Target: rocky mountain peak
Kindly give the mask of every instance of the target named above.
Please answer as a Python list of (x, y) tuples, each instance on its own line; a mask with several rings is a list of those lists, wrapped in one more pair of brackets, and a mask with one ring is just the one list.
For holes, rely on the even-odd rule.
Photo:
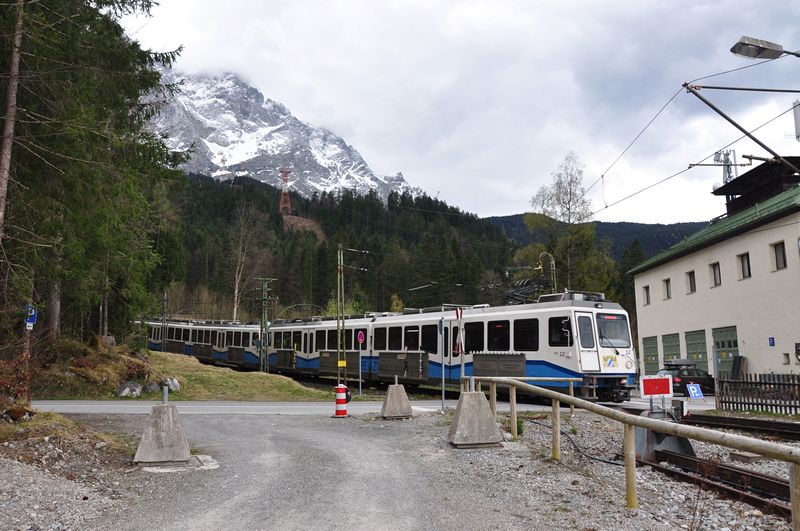
[(420, 194), (421, 190), (410, 186), (399, 171), (395, 176), (379, 176), (372, 171), (357, 150), (331, 131), (305, 123), (294, 116), (283, 104), (267, 98), (257, 89), (233, 73), (227, 72), (210, 75), (189, 75), (171, 71), (164, 74), (165, 82), (181, 81), (181, 91), (153, 123), (154, 130), (167, 135), (167, 143), (173, 149), (185, 150), (194, 145), (195, 150), (185, 167), (187, 171), (228, 179), (238, 175), (248, 175), (274, 186), (281, 186), (278, 168), (291, 167), (290, 188), (306, 197), (319, 193), (350, 189), (362, 195), (374, 189), (383, 199), (392, 191)]

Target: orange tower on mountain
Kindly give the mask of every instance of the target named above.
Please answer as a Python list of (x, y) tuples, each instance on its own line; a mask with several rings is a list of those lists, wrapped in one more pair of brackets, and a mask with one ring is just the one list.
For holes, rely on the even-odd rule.
[(288, 188), (288, 179), (291, 169), (283, 167), (279, 169), (281, 177), (283, 183), (281, 192), (279, 209), (282, 215), (283, 214), (291, 215), (291, 203)]

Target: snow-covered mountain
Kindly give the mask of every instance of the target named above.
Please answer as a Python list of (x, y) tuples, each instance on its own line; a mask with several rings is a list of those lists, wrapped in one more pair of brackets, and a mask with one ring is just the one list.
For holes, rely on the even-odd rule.
[(282, 186), (278, 168), (287, 167), (293, 169), (289, 179), (290, 188), (306, 197), (325, 191), (334, 192), (340, 189), (350, 189), (362, 194), (374, 189), (384, 199), (391, 191), (421, 193), (419, 189), (409, 185), (401, 173), (391, 176), (376, 176), (356, 149), (334, 133), (299, 120), (281, 103), (265, 98), (259, 90), (231, 73), (208, 76), (193, 76), (172, 71), (164, 74), (166, 83), (182, 79), (181, 91), (152, 124), (155, 130), (167, 134), (167, 143), (171, 149), (185, 150), (194, 144), (195, 150), (184, 169), (224, 180), (239, 175), (247, 175), (272, 185)]

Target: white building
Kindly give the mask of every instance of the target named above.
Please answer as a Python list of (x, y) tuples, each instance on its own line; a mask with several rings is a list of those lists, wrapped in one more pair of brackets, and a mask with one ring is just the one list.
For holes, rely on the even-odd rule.
[[(720, 187), (713, 193), (727, 197), (727, 215), (711, 222), (709, 226), (634, 268), (641, 374), (653, 374), (670, 358), (689, 358), (716, 375), (731, 369), (734, 356), (744, 356), (750, 373), (800, 373), (800, 177), (782, 163), (765, 163)], [(800, 166), (800, 157), (786, 157), (791, 164)]]

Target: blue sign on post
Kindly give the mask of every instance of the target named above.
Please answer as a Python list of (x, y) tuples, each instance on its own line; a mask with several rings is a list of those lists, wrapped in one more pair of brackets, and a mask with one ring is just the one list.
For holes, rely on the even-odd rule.
[(770, 348), (775, 346), (775, 338), (773, 337), (769, 337), (768, 339)]
[(25, 324), (35, 324), (37, 320), (37, 311), (35, 306), (31, 305), (25, 305)]
[(704, 397), (699, 384), (687, 384), (687, 388), (690, 398), (695, 399), (700, 399), (704, 398)]

